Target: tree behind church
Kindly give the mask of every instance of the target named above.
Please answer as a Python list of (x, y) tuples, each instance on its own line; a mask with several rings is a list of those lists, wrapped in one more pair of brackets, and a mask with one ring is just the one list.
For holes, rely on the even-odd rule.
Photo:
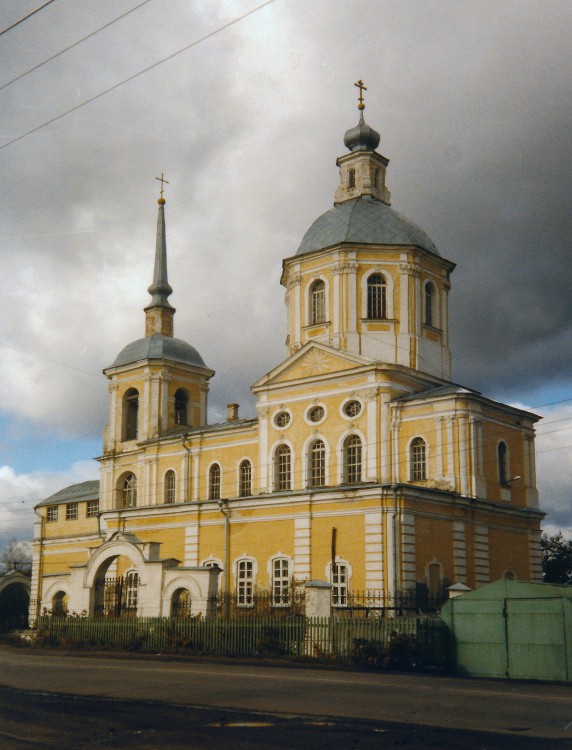
[(19, 541), (13, 538), (8, 541), (6, 548), (0, 552), (0, 573), (6, 573), (15, 570), (28, 574), (31, 572), (32, 562), (32, 550), (31, 543), (27, 541)]
[(564, 539), (560, 531), (557, 535), (551, 536), (544, 533), (541, 540), (543, 573), (543, 578), (545, 582), (562, 584), (567, 582), (572, 577), (572, 540), (568, 540)]

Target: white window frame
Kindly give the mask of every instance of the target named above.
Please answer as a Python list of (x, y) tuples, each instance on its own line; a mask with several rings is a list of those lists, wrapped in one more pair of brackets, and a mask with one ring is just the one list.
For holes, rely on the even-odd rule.
[[(254, 472), (253, 463), (250, 458), (242, 458), (238, 465), (238, 478), (237, 497), (242, 498), (252, 497), (253, 493), (253, 484)], [(248, 477), (249, 490), (247, 493), (243, 492), (243, 471), (247, 464), (249, 468), (249, 479)]]
[[(328, 476), (328, 459), (329, 453), (327, 443), (321, 435), (315, 435), (308, 442), (305, 449), (306, 465), (306, 486), (309, 488), (323, 487), (327, 486)], [(321, 465), (319, 471), (321, 475), (321, 481), (316, 482), (314, 475), (314, 451), (317, 443), (321, 443), (322, 447), (322, 456)]]
[(252, 557), (243, 556), (235, 561), (234, 565), (235, 575), (235, 586), (237, 607), (244, 608), (252, 608), (254, 605), (254, 595), (256, 575), (256, 566), (255, 561)]
[[(172, 469), (168, 469), (163, 476), (163, 500), (164, 504), (174, 504), (176, 501), (176, 487), (177, 483), (176, 472)], [(169, 486), (166, 485), (169, 479)]]
[[(306, 318), (307, 322), (307, 326), (316, 326), (323, 325), (328, 323), (328, 313), (329, 309), (328, 304), (329, 297), (328, 290), (328, 283), (326, 279), (321, 276), (313, 277), (309, 284), (308, 284), (306, 296), (307, 300), (307, 314)], [(315, 313), (317, 305), (314, 300), (314, 290), (315, 286), (318, 282), (324, 285), (322, 290), (323, 300), (323, 319), (319, 320)]]
[[(219, 462), (215, 461), (209, 465), (207, 476), (207, 491), (209, 500), (219, 500), (222, 496), (222, 468)], [(213, 475), (216, 469), (218, 469), (218, 476), (217, 481), (218, 487), (215, 488), (215, 484), (213, 480)]]
[[(272, 463), (273, 469), (273, 491), (276, 492), (288, 491), (292, 490), (293, 484), (293, 469), (294, 463), (292, 446), (288, 443), (283, 442), (276, 445), (273, 451), (273, 459)], [(288, 486), (281, 486), (283, 483), (281, 479), (281, 470), (279, 454), (285, 451), (283, 450), (288, 448), (289, 454)]]
[[(331, 592), (331, 597), (332, 607), (339, 608), (347, 607), (349, 601), (350, 585), (352, 574), (352, 568), (348, 561), (336, 556), (334, 563), (336, 568), (335, 572), (332, 569), (332, 560), (326, 565), (325, 576), (327, 581), (329, 581), (332, 587)], [(340, 568), (344, 568), (344, 574), (342, 582), (339, 579)]]
[[(361, 317), (364, 322), (385, 322), (394, 320), (394, 285), (393, 276), (387, 268), (374, 267), (369, 269), (362, 278), (361, 287), (361, 293), (362, 297), (361, 304)], [(382, 276), (385, 281), (386, 291), (386, 317), (381, 319), (373, 318), (368, 318), (368, 280), (373, 274), (378, 274)]]
[(51, 505), (47, 507), (46, 522), (57, 522), (59, 514), (59, 505)]
[(288, 607), (291, 603), (291, 590), (292, 558), (279, 553), (270, 560), (271, 601), (272, 607)]
[[(422, 481), (426, 481), (428, 477), (429, 461), (429, 444), (425, 437), (421, 435), (415, 435), (410, 441), (407, 448), (408, 466), (408, 473), (409, 481), (413, 482)], [(420, 463), (417, 457), (414, 456), (414, 451), (417, 447), (413, 445), (417, 441), (422, 441), (423, 447), (422, 472), (418, 472), (417, 470)], [(417, 476), (418, 473), (422, 473), (424, 476)]]

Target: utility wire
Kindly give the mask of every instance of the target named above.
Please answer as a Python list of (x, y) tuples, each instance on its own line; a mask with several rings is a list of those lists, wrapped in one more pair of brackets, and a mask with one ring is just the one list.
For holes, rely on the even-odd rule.
[(15, 138), (0, 146), (1, 150), (15, 143), (74, 112), (122, 86), (188, 50), (228, 28), (236, 24), (274, 2), (274, 0), (265, 0), (267, 1), (209, 33), (171, 54), (101, 92), (43, 123), (29, 131)]
[(79, 45), (97, 34), (101, 31), (111, 26), (118, 21), (124, 18), (143, 6), (152, 1), (150, 0), (145, 0), (138, 5), (79, 40), (29, 69), (6, 83), (0, 86), (0, 91), (23, 78), (36, 70)]
[(0, 32), (0, 36), (6, 33), (20, 24), (27, 20), (34, 15), (53, 2), (55, 0), (49, 0), (41, 6), (2, 31)]

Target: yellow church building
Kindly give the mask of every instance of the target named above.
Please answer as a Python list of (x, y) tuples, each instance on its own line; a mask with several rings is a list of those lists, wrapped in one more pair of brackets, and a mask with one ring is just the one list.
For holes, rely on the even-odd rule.
[(381, 136), (365, 122), (360, 90), (359, 123), (345, 133), (346, 153), (337, 160), (340, 179), (332, 208), (314, 222), (283, 265), (281, 281), (286, 290), (287, 322), (286, 359), (252, 385), (258, 417), (240, 419), (237, 404), (229, 404), (225, 423), (208, 423), (207, 398), (212, 371), (194, 347), (174, 336), (174, 309), (169, 302), (164, 197), (159, 199), (154, 276), (145, 313), (145, 336), (127, 345), (104, 372), (109, 388), (109, 415), (100, 458), (100, 479), (65, 488), (37, 505), (30, 616), (33, 623), (44, 610), (163, 616), (187, 611), (208, 613), (215, 596), (233, 597), (234, 606), (248, 610), (262, 591), (272, 607), (289, 608), (296, 591), (313, 580), (330, 584), (332, 608), (347, 608), (360, 591), (389, 605), (404, 598), (439, 597), (445, 585), (459, 582), (473, 588), (503, 577), (535, 581), (541, 578), (540, 520), (535, 479), (534, 414), (489, 399), (451, 381), (448, 302), (454, 263), (442, 257), (427, 234), (392, 208), (385, 179), (389, 161), (376, 150)]

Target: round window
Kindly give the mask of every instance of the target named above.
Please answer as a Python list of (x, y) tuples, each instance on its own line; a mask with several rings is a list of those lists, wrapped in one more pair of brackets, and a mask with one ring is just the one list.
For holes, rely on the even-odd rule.
[(282, 411), (277, 414), (274, 421), (276, 426), (282, 428), (286, 427), (290, 421), (290, 415), (287, 411)]
[(312, 407), (308, 413), (308, 418), (311, 422), (316, 423), (320, 422), (324, 418), (325, 412), (323, 406), (316, 406)]
[(344, 405), (343, 410), (346, 415), (351, 418), (355, 417), (359, 415), (362, 409), (361, 403), (356, 400), (350, 400)]

